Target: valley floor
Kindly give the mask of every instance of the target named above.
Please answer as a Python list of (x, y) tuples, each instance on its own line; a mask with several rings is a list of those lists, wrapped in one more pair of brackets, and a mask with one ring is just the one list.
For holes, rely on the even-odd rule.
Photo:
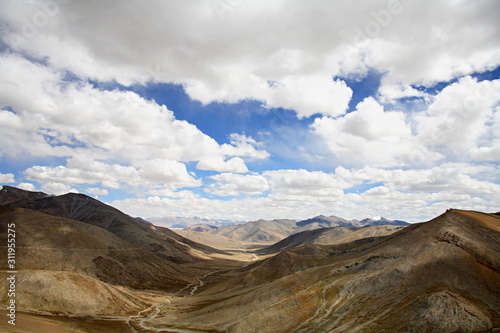
[[(220, 255), (220, 261), (215, 261), (209, 272), (197, 278), (196, 283), (189, 285), (175, 293), (165, 293), (137, 290), (121, 287), (117, 287), (127, 293), (146, 300), (152, 305), (136, 315), (125, 318), (120, 317), (112, 318), (86, 317), (68, 316), (19, 311), (16, 312), (16, 325), (8, 324), (7, 320), (0, 320), (0, 332), (7, 333), (25, 333), (29, 332), (46, 333), (130, 333), (145, 333), (162, 332), (185, 333), (208, 332), (204, 330), (196, 330), (178, 327), (166, 328), (164, 324), (160, 330), (152, 326), (147, 322), (156, 319), (164, 307), (170, 305), (172, 301), (192, 297), (198, 289), (204, 286), (207, 278), (211, 275), (222, 272), (226, 272), (246, 266), (260, 259), (257, 255), (247, 250), (247, 246), (241, 249), (234, 247), (226, 251), (229, 255)], [(0, 310), (0, 318), (7, 318), (7, 310)], [(270, 244), (262, 244), (258, 246), (253, 245), (254, 250)]]

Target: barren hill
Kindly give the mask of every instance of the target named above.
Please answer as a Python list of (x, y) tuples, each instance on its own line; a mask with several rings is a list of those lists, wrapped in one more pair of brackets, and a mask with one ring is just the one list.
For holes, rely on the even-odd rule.
[(304, 231), (294, 234), (270, 246), (264, 248), (256, 252), (264, 254), (276, 253), (283, 250), (292, 248), (307, 244), (316, 244), (329, 245), (352, 242), (360, 239), (378, 237), (389, 235), (404, 228), (400, 226), (383, 225), (381, 226), (372, 226), (357, 228), (336, 227), (326, 228), (322, 228)]
[(259, 220), (257, 221), (249, 222), (236, 225), (225, 226), (215, 229), (208, 230), (209, 233), (220, 235), (233, 240), (246, 242), (269, 243), (273, 243), (282, 239), (288, 235), (294, 227), (297, 221), (289, 220)]
[[(69, 193), (61, 196), (28, 196), (28, 198), (9, 203), (8, 206), (24, 208), (55, 216), (62, 217), (87, 223), (104, 229), (124, 239), (137, 244), (146, 249), (177, 263), (191, 263), (204, 260), (207, 254), (224, 252), (187, 239), (166, 228), (155, 226), (127, 215), (116, 209), (97, 200), (82, 194)], [(0, 193), (5, 192), (3, 188)]]
[(386, 237), (359, 242), (327, 246), (310, 244), (289, 250), (236, 271), (210, 276), (199, 294), (174, 301), (169, 309), (163, 309), (157, 318), (147, 323), (158, 328), (192, 328), (228, 332), (482, 332), (500, 328), (500, 219), (498, 215), (470, 211), (451, 210), (426, 223), (414, 224)]
[[(175, 291), (192, 282), (191, 276), (200, 272), (190, 270), (185, 266), (176, 264), (137, 245), (123, 239), (104, 229), (82, 222), (44, 214), (25, 209), (0, 206), (0, 227), (2, 240), (6, 239), (7, 223), (15, 223), (16, 234), (19, 235), (16, 245), (17, 253), (17, 266), (21, 268), (36, 271), (40, 270), (69, 272), (89, 276), (112, 284), (116, 284), (138, 289), (151, 289)], [(2, 254), (6, 254), (4, 245), (1, 249)]]
[[(187, 239), (171, 231), (131, 217), (94, 199), (81, 195), (48, 196), (37, 192), (26, 193), (5, 186), (0, 193), (0, 236), (1, 244), (6, 244), (7, 224), (16, 224), (17, 296), (19, 316), (30, 322), (26, 331), (55, 322), (60, 331), (95, 332), (100, 330), (72, 328), (117, 326), (123, 332), (314, 332), (487, 332), (500, 330), (500, 215), (460, 210), (449, 210), (431, 221), (401, 228), (397, 226), (359, 226), (384, 220), (358, 221), (357, 228), (345, 228), (352, 222), (324, 216), (302, 221), (282, 220), (256, 222), (224, 229), (232, 237), (249, 240), (279, 238), (288, 233), (299, 232), (260, 252), (251, 252), (246, 249), (222, 251)], [(219, 259), (219, 257), (245, 256), (246, 263)], [(0, 268), (0, 278), (5, 280), (7, 272), (5, 261)], [(198, 233), (219, 237), (213, 244), (226, 241), (220, 234)], [(0, 256), (6, 257), (7, 246), (1, 245)], [(9, 301), (3, 292), (0, 298), (2, 305)], [(5, 324), (0, 321), (0, 330), (5, 330)], [(300, 228), (318, 228), (300, 232)]]
[[(215, 227), (208, 228), (204, 227), (191, 228), (187, 228), (188, 231), (192, 231), (220, 235), (235, 241), (259, 243), (275, 243), (282, 240), (291, 235), (310, 230), (339, 227), (346, 228), (357, 228), (365, 226), (387, 225), (402, 226), (410, 225), (404, 221), (390, 220), (383, 218), (378, 219), (348, 220), (335, 216), (328, 216), (320, 215), (309, 219), (299, 221), (286, 219), (270, 220), (261, 220), (233, 225), (229, 225), (217, 228)], [(190, 239), (194, 234), (189, 232)]]
[(36, 199), (43, 198), (51, 196), (42, 192), (36, 192), (23, 190), (15, 187), (9, 186), (0, 186), (0, 205), (6, 205), (13, 202), (21, 200), (32, 199)]

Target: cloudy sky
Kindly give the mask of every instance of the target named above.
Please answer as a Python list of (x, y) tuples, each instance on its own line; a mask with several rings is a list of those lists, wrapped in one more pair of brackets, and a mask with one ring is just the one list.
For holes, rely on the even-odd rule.
[(0, 0), (0, 184), (57, 194), (73, 191), (91, 195), (134, 216), (196, 216), (221, 219), (242, 220), (281, 218), (305, 218), (320, 214), (357, 218), (377, 216), (423, 222), (451, 207), (488, 211), (500, 211), (500, 46), (499, 1), (336, 0), (191, 0), (146, 1), (74, 0)]

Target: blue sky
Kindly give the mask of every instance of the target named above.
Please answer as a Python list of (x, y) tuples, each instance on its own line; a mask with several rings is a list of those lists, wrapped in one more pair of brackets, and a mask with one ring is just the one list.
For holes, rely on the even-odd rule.
[(213, 1), (159, 1), (110, 3), (53, 0), (49, 5), (42, 1), (0, 3), (0, 183), (56, 194), (79, 192), (94, 196), (134, 216), (200, 217), (244, 221), (262, 218), (306, 218), (320, 214), (356, 218), (379, 216), (415, 222), (430, 219), (449, 207), (498, 212), (500, 185), (498, 166), (500, 159), (500, 51), (497, 1), (420, 3), (413, 1), (341, 1), (326, 5), (321, 1), (229, 2), (222, 8)]

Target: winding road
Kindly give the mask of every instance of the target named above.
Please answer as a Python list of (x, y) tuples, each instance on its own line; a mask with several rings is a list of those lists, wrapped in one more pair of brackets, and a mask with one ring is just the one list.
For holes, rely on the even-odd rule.
[[(205, 285), (204, 279), (211, 275), (215, 274), (219, 272), (225, 271), (228, 269), (220, 269), (218, 270), (210, 271), (201, 276), (196, 278), (197, 282), (196, 284), (190, 284), (177, 292), (173, 295), (177, 295), (187, 289), (192, 288), (187, 295), (174, 297), (170, 298), (159, 304), (153, 306), (147, 309), (142, 311), (136, 316), (128, 318), (127, 322), (134, 332), (139, 333), (131, 326), (130, 321), (137, 317), (138, 323), (143, 329), (155, 332), (164, 332), (187, 333), (205, 333), (209, 331), (207, 331), (170, 327), (157, 328), (153, 326), (148, 325), (148, 321), (155, 320), (161, 312), (161, 308), (168, 304), (170, 304), (172, 300), (188, 297), (194, 296), (198, 289)], [(256, 261), (260, 259), (258, 255), (253, 254), (249, 261), (243, 263), (242, 267), (245, 267)], [(151, 310), (153, 307), (154, 309), (153, 314), (147, 317), (139, 319), (138, 317), (141, 317), (141, 313)]]

